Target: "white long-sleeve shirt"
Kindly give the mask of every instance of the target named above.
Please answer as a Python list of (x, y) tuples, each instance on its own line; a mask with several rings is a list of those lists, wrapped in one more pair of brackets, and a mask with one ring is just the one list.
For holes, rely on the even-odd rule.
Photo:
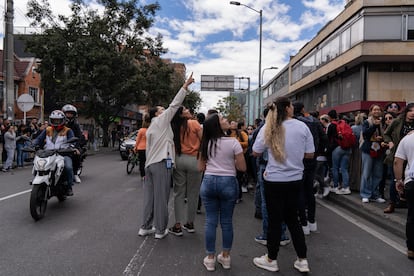
[(157, 117), (153, 118), (149, 127), (146, 133), (146, 159), (145, 168), (152, 164), (160, 162), (165, 159), (169, 156), (174, 163), (175, 157), (175, 150), (173, 138), (174, 136), (170, 123), (175, 114), (184, 101), (185, 97), (188, 93), (186, 89), (181, 88), (169, 106), (162, 114)]

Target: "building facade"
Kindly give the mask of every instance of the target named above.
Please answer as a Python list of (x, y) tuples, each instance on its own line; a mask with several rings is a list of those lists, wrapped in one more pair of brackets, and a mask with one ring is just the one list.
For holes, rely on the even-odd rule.
[[(34, 100), (34, 106), (30, 111), (26, 112), (26, 118), (30, 119), (32, 118), (43, 119), (43, 90), (41, 87), (41, 76), (35, 71), (38, 65), (36, 59), (33, 57), (19, 57), (15, 54), (14, 59), (14, 97), (16, 100), (23, 94), (28, 94), (32, 96)], [(4, 51), (0, 50), (1, 61), (0, 62), (0, 91), (3, 92), (4, 90), (5, 79), (4, 75), (3, 56)], [(15, 122), (19, 123), (23, 121), (24, 117), (24, 113), (18, 107), (17, 103), (15, 101), (14, 108), (14, 114)], [(0, 93), (0, 116), (4, 118), (6, 114), (4, 107), (4, 93)]]
[(414, 100), (414, 0), (356, 0), (348, 2), (343, 11), (334, 19), (322, 28), (317, 35), (302, 48), (276, 76), (263, 87), (263, 94), (264, 104), (269, 103), (277, 97), (283, 95), (288, 96), (294, 100), (302, 101), (308, 111), (316, 110), (321, 113), (325, 113), (334, 107), (339, 113), (352, 113), (362, 110), (367, 110), (372, 103), (386, 104), (392, 100), (403, 105)]

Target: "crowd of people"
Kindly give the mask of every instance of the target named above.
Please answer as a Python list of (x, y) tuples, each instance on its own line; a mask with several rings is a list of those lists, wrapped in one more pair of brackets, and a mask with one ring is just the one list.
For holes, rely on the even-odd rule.
[[(163, 239), (169, 234), (182, 237), (185, 229), (188, 233), (195, 233), (194, 218), (202, 203), (205, 210), (205, 225), (204, 229), (206, 257), (202, 261), (208, 271), (214, 271), (218, 262), (225, 270), (231, 267), (231, 251), (233, 240), (233, 213), (236, 205), (242, 201), (242, 194), (250, 189), (255, 190), (255, 217), (262, 220), (262, 232), (253, 239), (267, 247), (267, 254), (252, 259), (257, 267), (271, 271), (279, 271), (277, 260), (279, 248), (292, 242), (297, 255), (293, 266), (301, 272), (310, 272), (305, 236), (317, 231), (315, 208), (315, 196), (324, 198), (331, 192), (345, 196), (351, 194), (349, 167), (351, 163), (360, 162), (360, 196), (363, 203), (375, 202), (384, 203), (385, 186), (390, 183), (390, 204), (383, 212), (393, 212), (397, 202), (406, 201), (407, 197), (399, 185), (403, 178), (394, 180), (394, 154), (400, 140), (410, 132), (414, 123), (414, 104), (408, 104), (402, 112), (396, 103), (389, 104), (384, 110), (377, 103), (371, 106), (368, 114), (361, 113), (356, 116), (353, 124), (334, 110), (321, 115), (316, 112), (306, 112), (303, 103), (290, 101), (287, 97), (280, 97), (264, 109), (264, 120), (256, 120), (255, 125), (246, 126), (244, 121), (229, 121), (215, 110), (195, 116), (182, 104), (188, 92), (188, 87), (194, 80), (190, 75), (167, 109), (158, 106), (149, 110), (149, 121), (144, 120), (144, 124), (137, 137), (135, 151), (142, 152), (140, 162), (145, 162), (145, 167), (140, 170), (144, 192), (143, 219), (138, 234), (144, 236), (155, 234), (155, 239)], [(168, 203), (171, 187), (173, 192), (174, 208), (174, 222), (168, 222)], [(223, 243), (218, 254), (216, 248), (216, 229), (220, 223)], [(313, 184), (316, 176), (323, 180), (315, 194)], [(412, 244), (407, 242), (409, 258), (413, 257)], [(401, 154), (398, 158), (407, 158)]]
[[(414, 125), (414, 103), (408, 103), (402, 111), (398, 103), (391, 103), (384, 107), (374, 103), (369, 109), (368, 114), (362, 113), (357, 114), (353, 123), (346, 117), (342, 118), (334, 109), (325, 114), (307, 112), (303, 103), (290, 101), (288, 97), (279, 97), (264, 109), (263, 120), (257, 119), (254, 125), (246, 125), (244, 121), (230, 121), (216, 110), (211, 109), (206, 115), (200, 113), (195, 116), (182, 104), (189, 93), (189, 87), (194, 81), (192, 73), (167, 108), (156, 106), (150, 109), (143, 117), (143, 124), (137, 134), (135, 149), (139, 157), (141, 181), (143, 185), (143, 214), (138, 236), (154, 235), (155, 239), (163, 239), (169, 234), (182, 237), (184, 232), (192, 233), (196, 232), (195, 217), (203, 204), (205, 211), (205, 225), (204, 229), (206, 257), (202, 261), (208, 271), (215, 271), (217, 262), (225, 269), (231, 269), (231, 252), (233, 240), (233, 213), (236, 205), (242, 201), (242, 194), (250, 189), (255, 193), (255, 217), (262, 220), (261, 234), (254, 237), (255, 241), (267, 247), (267, 254), (252, 259), (257, 267), (270, 271), (279, 271), (277, 260), (280, 246), (284, 246), (292, 242), (297, 255), (293, 266), (301, 272), (310, 272), (305, 236), (317, 231), (315, 197), (325, 198), (330, 192), (343, 196), (351, 194), (349, 170), (360, 171), (360, 184), (359, 193), (363, 205), (373, 201), (384, 204), (386, 187), (389, 183), (389, 205), (384, 209), (384, 213), (392, 213), (397, 208), (408, 204), (407, 235), (408, 258), (414, 259), (413, 214), (414, 167), (412, 160), (414, 149), (412, 145)], [(34, 145), (43, 145), (47, 148), (54, 148), (74, 136), (82, 138), (79, 125), (76, 121), (77, 111), (73, 105), (65, 105), (62, 109), (53, 111), (48, 122), (39, 125), (34, 118), (28, 126), (21, 125), (16, 128), (7, 120), (0, 119), (3, 166), (4, 173), (11, 169), (15, 153), (17, 167), (22, 167), (27, 157), (22, 149), (30, 139)], [(80, 182), (79, 176), (75, 173), (80, 161), (76, 158), (65, 158), (65, 169), (69, 172), (68, 195), (73, 195), (72, 182)], [(168, 204), (172, 186), (174, 206), (174, 222), (169, 221)], [(222, 245), (218, 255), (216, 248), (216, 231), (219, 223), (221, 227)], [(321, 179), (319, 190), (314, 190), (315, 178)]]

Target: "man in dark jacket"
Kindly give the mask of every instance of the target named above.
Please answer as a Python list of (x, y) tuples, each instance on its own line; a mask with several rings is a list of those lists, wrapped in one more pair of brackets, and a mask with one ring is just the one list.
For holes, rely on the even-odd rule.
[[(86, 143), (84, 135), (83, 135), (79, 124), (76, 119), (78, 114), (77, 113), (77, 109), (73, 105), (67, 104), (62, 107), (62, 111), (63, 111), (66, 117), (66, 126), (70, 128), (73, 132), (75, 137), (79, 138), (78, 143), (77, 141), (76, 148), (80, 151), (78, 152), (82, 153), (83, 147)], [(73, 157), (73, 161), (74, 181), (77, 183), (81, 183), (81, 180), (79, 175), (78, 174), (78, 170), (80, 166), (81, 159), (81, 155), (74, 155)]]
[[(309, 235), (311, 231), (313, 232), (317, 231), (317, 224), (315, 220), (315, 198), (313, 189), (317, 160), (316, 162), (316, 154), (313, 159), (304, 158), (304, 174), (303, 179), (304, 183), (299, 202), (299, 215), (304, 234)], [(304, 116), (304, 104), (300, 102), (293, 103), (294, 109), (294, 118), (295, 118), (303, 122), (307, 125), (311, 132), (314, 140), (315, 152), (318, 152), (318, 149), (328, 141), (327, 136), (323, 129), (323, 127), (319, 120), (311, 116)]]

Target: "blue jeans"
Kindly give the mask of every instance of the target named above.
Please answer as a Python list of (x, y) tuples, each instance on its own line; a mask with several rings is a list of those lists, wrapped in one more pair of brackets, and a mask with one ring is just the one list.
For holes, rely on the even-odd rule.
[[(254, 200), (255, 206), (255, 212), (261, 214), (262, 214), (262, 196), (260, 182), (259, 180), (260, 168), (259, 158), (255, 158), (255, 167), (256, 179), (255, 196)], [(263, 180), (260, 181), (263, 182)]]
[[(265, 194), (264, 184), (263, 173), (265, 171), (266, 165), (261, 163), (258, 167), (257, 178), (257, 183), (259, 183), (260, 192), (261, 196), (261, 202), (262, 224), (262, 237), (267, 240), (268, 226), (268, 214), (266, 205)], [(286, 224), (282, 223), (281, 239), (279, 240), (283, 241), (289, 239), (289, 237), (286, 232), (287, 228)]]
[(219, 218), (222, 231), (222, 249), (229, 252), (232, 247), (233, 237), (233, 223), (232, 221), (234, 208), (238, 197), (238, 183), (235, 176), (225, 176), (205, 175), (202, 181), (200, 192), (200, 195), (206, 211), (205, 232), (205, 245), (207, 254), (215, 254), (216, 230)]
[(64, 156), (64, 169), (67, 177), (67, 181), (68, 187), (72, 187), (73, 185), (73, 167), (72, 160), (70, 156)]
[(362, 198), (366, 198), (377, 199), (379, 196), (378, 186), (382, 178), (383, 162), (383, 158), (379, 157), (380, 158), (372, 158), (368, 153), (362, 152), (362, 164), (361, 177), (360, 190), (360, 194)]
[(23, 167), (24, 163), (24, 160), (27, 154), (22, 150), (25, 146), (25, 144), (20, 143), (16, 143), (17, 160), (16, 161), (18, 167)]
[(339, 146), (337, 146), (332, 153), (332, 173), (334, 185), (334, 187), (338, 187), (339, 183), (339, 170), (341, 171), (342, 179), (342, 188), (346, 188), (349, 187), (349, 174), (348, 169), (349, 165), (349, 161), (351, 153), (351, 149), (344, 150)]

